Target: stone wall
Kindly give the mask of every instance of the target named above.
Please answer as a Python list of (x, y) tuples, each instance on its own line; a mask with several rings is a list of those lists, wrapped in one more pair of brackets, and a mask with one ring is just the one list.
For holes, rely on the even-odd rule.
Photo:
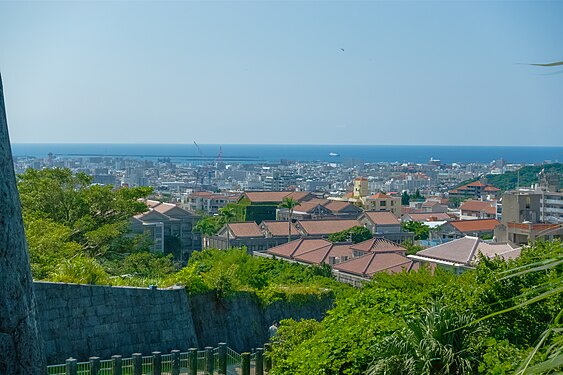
[(39, 282), (35, 282), (35, 293), (40, 324), (45, 344), (45, 353), (49, 364), (62, 363), (71, 356), (80, 360), (87, 360), (91, 355), (109, 359), (114, 354), (129, 356), (136, 351), (147, 355), (154, 351), (168, 353), (174, 349), (186, 350), (197, 345), (195, 333), (187, 295), (184, 289), (170, 290), (151, 290), (144, 288), (131, 288)]
[(253, 293), (240, 293), (224, 298), (217, 298), (215, 292), (189, 297), (184, 289), (162, 290), (151, 290), (143, 288), (116, 287), (40, 282), (34, 282), (39, 321), (45, 343), (45, 349), (48, 364), (64, 363), (65, 358), (73, 357), (83, 361), (92, 356), (108, 358), (115, 354), (129, 356), (136, 351), (147, 355), (154, 351), (168, 353), (175, 348), (184, 351), (191, 347), (215, 346), (220, 342), (226, 342), (228, 346), (239, 352), (262, 346), (268, 339), (268, 328), (272, 322), (288, 318), (321, 320), (326, 311), (332, 307), (334, 299), (332, 295), (319, 296), (302, 296), (298, 302), (277, 301), (265, 307)]

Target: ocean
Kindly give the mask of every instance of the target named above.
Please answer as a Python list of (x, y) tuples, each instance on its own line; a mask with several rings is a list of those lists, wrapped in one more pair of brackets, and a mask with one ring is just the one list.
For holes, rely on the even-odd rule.
[(159, 158), (169, 158), (177, 160), (216, 160), (220, 154), (224, 162), (272, 162), (277, 163), (283, 160), (308, 161), (346, 162), (351, 160), (366, 162), (403, 162), (426, 163), (432, 158), (440, 160), (444, 163), (488, 163), (494, 160), (504, 159), (507, 163), (532, 163), (555, 162), (563, 160), (563, 147), (539, 147), (481, 146), (411, 146), (389, 145), (289, 145), (227, 144), (223, 145), (207, 144), (196, 145), (192, 144), (12, 144), (13, 156), (23, 156), (44, 157), (49, 153), (59, 156), (120, 156), (152, 159)]

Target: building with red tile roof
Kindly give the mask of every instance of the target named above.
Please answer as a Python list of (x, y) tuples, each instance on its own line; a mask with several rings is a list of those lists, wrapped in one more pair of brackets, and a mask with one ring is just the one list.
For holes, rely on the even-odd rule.
[(486, 242), (477, 237), (466, 236), (461, 238), (417, 252), (416, 255), (410, 255), (409, 258), (424, 263), (428, 263), (449, 269), (454, 270), (459, 273), (476, 265), (479, 260), (479, 254), (492, 258), (497, 256), (505, 260), (514, 259), (520, 255), (520, 248), (507, 243), (500, 243)]
[(476, 220), (469, 220), (451, 221), (446, 223), (440, 227), (438, 234), (441, 238), (448, 239), (446, 238), (454, 239), (466, 236), (472, 236), (481, 237), (485, 235), (492, 237), (493, 236), (495, 227), (501, 223), (495, 219), (478, 219)]
[(465, 220), (478, 219), (497, 219), (497, 201), (486, 201), (468, 200), (463, 202), (460, 207), (461, 219)]

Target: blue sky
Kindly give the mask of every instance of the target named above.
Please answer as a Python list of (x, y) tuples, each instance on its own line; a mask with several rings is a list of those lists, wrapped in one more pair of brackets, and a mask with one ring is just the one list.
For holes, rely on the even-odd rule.
[(530, 145), (563, 146), (563, 68), (538, 68), (519, 63), (563, 61), (563, 2), (534, 1), (414, 2), (232, 2), (0, 2), (0, 69), (2, 73), (12, 142), (65, 143), (229, 143)]

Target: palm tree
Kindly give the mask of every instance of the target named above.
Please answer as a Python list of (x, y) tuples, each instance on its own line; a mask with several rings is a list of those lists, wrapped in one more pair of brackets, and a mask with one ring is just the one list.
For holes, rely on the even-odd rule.
[(390, 374), (423, 375), (440, 374), (467, 374), (472, 372), (472, 354), (468, 349), (469, 345), (468, 340), (469, 334), (476, 331), (474, 326), (468, 327), (474, 317), (470, 315), (458, 315), (452, 310), (442, 305), (440, 301), (434, 301), (429, 307), (425, 309), (423, 315), (416, 318), (407, 323), (407, 327), (401, 331), (390, 336), (385, 343), (368, 371), (367, 375)]
[(217, 233), (220, 228), (220, 224), (216, 217), (206, 216), (201, 219), (195, 224), (194, 229), (202, 234), (205, 243), (204, 247), (209, 247), (209, 237)]
[(288, 242), (292, 241), (291, 240), (291, 230), (292, 216), (294, 208), (295, 207), (301, 205), (299, 201), (296, 200), (291, 197), (284, 197), (282, 202), (278, 205), (279, 208), (283, 208), (288, 210)]
[[(225, 225), (229, 223), (233, 218), (235, 218), (236, 214), (233, 208), (229, 207), (224, 207), (219, 210), (219, 216)], [(227, 230), (227, 251), (230, 247), (230, 237), (228, 227)]]
[(0, 255), (0, 312), (0, 374), (38, 374), (46, 372), (43, 345), (36, 318), (37, 315), (32, 280), (19, 196), (17, 188), (9, 139), (3, 92), (2, 80), (0, 75)]

